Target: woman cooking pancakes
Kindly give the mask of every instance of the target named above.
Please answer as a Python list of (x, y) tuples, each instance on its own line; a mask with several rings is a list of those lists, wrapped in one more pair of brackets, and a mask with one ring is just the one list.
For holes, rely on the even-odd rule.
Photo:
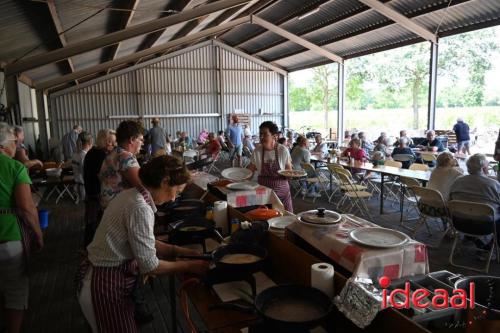
[(265, 121), (259, 127), (260, 144), (255, 149), (251, 157), (251, 161), (248, 167), (253, 172), (258, 171), (258, 184), (271, 188), (276, 194), (282, 202), (287, 211), (293, 212), (292, 200), (288, 180), (277, 172), (283, 170), (292, 170), (290, 154), (288, 150), (284, 145), (278, 144), (278, 128), (276, 124), (270, 121)]
[(89, 258), (81, 264), (79, 275), (80, 284), (79, 299), (82, 310), (94, 333), (99, 332), (139, 332), (134, 319), (134, 313), (131, 292), (139, 273), (154, 275), (171, 274), (185, 272), (203, 274), (209, 266), (206, 262), (196, 260), (188, 261), (175, 261), (176, 255), (197, 254), (195, 251), (155, 241), (153, 233), (155, 206), (175, 199), (176, 195), (182, 191), (191, 176), (181, 160), (171, 156), (161, 156), (152, 160), (138, 171), (142, 185), (122, 191), (110, 202), (104, 213), (93, 240), (87, 248)]

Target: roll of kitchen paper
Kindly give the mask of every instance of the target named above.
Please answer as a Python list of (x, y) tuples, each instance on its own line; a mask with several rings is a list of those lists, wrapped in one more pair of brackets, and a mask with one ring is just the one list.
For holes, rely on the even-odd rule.
[(213, 214), (213, 218), (215, 222), (216, 226), (216, 227), (221, 228), (223, 235), (227, 235), (228, 233), (227, 207), (227, 202), (225, 201), (215, 201), (214, 203)]
[(331, 264), (325, 263), (318, 263), (311, 266), (311, 286), (320, 290), (333, 299), (334, 293), (334, 268)]

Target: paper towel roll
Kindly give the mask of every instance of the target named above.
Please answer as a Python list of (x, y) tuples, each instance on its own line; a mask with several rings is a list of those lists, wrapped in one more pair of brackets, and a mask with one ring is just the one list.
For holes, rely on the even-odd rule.
[(213, 214), (213, 218), (217, 227), (222, 229), (222, 233), (225, 235), (229, 234), (228, 233), (227, 208), (227, 202), (225, 201), (215, 201), (214, 203)]
[(325, 263), (318, 263), (311, 266), (311, 286), (320, 290), (333, 299), (334, 293), (334, 268), (331, 264)]

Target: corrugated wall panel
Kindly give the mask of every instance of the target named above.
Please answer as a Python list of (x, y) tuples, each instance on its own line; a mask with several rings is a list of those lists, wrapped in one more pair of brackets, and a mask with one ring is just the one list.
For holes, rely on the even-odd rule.
[(222, 100), (222, 106), (225, 116), (224, 121), (227, 122), (230, 114), (236, 110), (240, 113), (247, 113), (251, 115), (251, 129), (253, 133), (257, 133), (259, 124), (264, 121), (271, 120), (278, 124), (278, 126), (283, 126), (284, 113), (283, 94), (284, 89), (283, 84), (283, 77), (279, 74), (268, 69), (256, 63), (225, 50), (220, 50), (222, 63), (221, 66), (223, 87)]
[[(181, 117), (161, 118), (161, 124), (172, 136), (178, 130), (186, 131), (195, 137), (204, 128), (214, 132), (226, 126), (228, 115), (236, 110), (241, 110), (252, 115), (252, 129), (255, 133), (259, 123), (265, 120), (272, 120), (283, 126), (283, 77), (258, 64), (216, 46), (208, 45), (111, 78), (67, 93), (50, 98), (50, 116), (53, 136), (60, 138), (76, 123), (81, 124), (83, 128), (95, 134), (102, 128), (116, 128), (120, 121), (128, 116), (173, 115), (197, 115), (193, 117)], [(222, 91), (219, 109), (219, 82), (222, 78)], [(151, 127), (149, 118), (144, 118), (144, 123), (147, 128)], [(109, 119), (109, 116), (123, 116), (119, 119)], [(222, 117), (206, 115), (222, 113)]]

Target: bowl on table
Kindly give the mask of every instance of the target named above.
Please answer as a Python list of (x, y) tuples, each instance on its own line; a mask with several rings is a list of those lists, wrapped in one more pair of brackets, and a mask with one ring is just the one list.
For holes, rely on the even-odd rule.
[(61, 176), (62, 170), (63, 169), (57, 168), (49, 168), (45, 170), (47, 177), (53, 178), (57, 178)]

